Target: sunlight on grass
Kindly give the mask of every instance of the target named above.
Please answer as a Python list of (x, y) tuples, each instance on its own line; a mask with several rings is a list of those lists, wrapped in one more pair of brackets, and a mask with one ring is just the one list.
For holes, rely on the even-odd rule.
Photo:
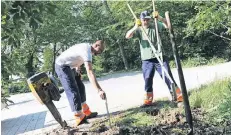
[[(226, 59), (214, 57), (210, 59), (207, 59), (203, 57), (191, 57), (193, 58), (189, 58), (182, 60), (181, 61), (182, 67), (187, 68), (201, 66), (210, 66), (218, 64), (227, 62), (227, 60)], [(176, 68), (175, 62), (173, 59), (169, 64), (171, 68)]]
[[(112, 123), (115, 124), (121, 125), (134, 126), (140, 127), (141, 126), (148, 126), (152, 124), (154, 119), (147, 114), (146, 115), (145, 109), (143, 110), (135, 108), (136, 109), (131, 109), (131, 110), (126, 112), (121, 115), (113, 116), (111, 119)], [(106, 124), (109, 125), (109, 123)]]
[(132, 126), (148, 126), (152, 124), (153, 122), (153, 118), (149, 118), (151, 117), (147, 115), (147, 114), (143, 112), (141, 113), (137, 113), (132, 115), (130, 118), (135, 120), (132, 124)]
[[(217, 122), (221, 121), (225, 119), (231, 119), (231, 78), (228, 78), (223, 80), (217, 81), (206, 86), (204, 86), (192, 92), (190, 96), (190, 101), (191, 107), (195, 107), (196, 108), (200, 107), (204, 110), (209, 113), (207, 118), (212, 121), (214, 122), (218, 121)], [(216, 119), (213, 118), (217, 117), (216, 118)]]
[[(144, 108), (133, 108), (121, 114), (113, 116), (112, 119), (113, 126), (114, 125), (122, 125), (139, 127), (148, 126), (155, 124), (157, 125), (161, 123), (174, 121), (175, 119), (175, 115), (178, 113), (182, 112), (183, 109), (181, 108), (177, 108), (176, 105), (167, 100), (161, 99), (156, 101), (156, 105), (150, 107)], [(155, 110), (158, 110), (154, 116), (153, 112), (155, 112)]]

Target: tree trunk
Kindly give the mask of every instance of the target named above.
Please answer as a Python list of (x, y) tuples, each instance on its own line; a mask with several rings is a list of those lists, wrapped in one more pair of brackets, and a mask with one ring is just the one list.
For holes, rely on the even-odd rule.
[(54, 77), (55, 73), (55, 66), (56, 52), (56, 43), (54, 43), (53, 52), (53, 56), (52, 69), (52, 74)]
[[(103, 0), (104, 6), (105, 4), (106, 9), (110, 14), (111, 16), (112, 14), (112, 13), (110, 9), (106, 0)], [(114, 21), (114, 18), (113, 19)]]
[(126, 70), (128, 70), (129, 66), (128, 68), (128, 63), (126, 57), (125, 58), (125, 53), (123, 45), (124, 42), (120, 42), (122, 43), (118, 43), (120, 49), (120, 53), (121, 53), (124, 65)]
[[(32, 49), (30, 54), (29, 55), (29, 59), (26, 64), (25, 66), (27, 70), (27, 76), (26, 74), (27, 78), (28, 78), (32, 76), (32, 74), (33, 76), (35, 72), (34, 69), (35, 69), (33, 65), (34, 59), (34, 53), (36, 52), (37, 48), (36, 49), (37, 43), (37, 35), (35, 31), (35, 29), (33, 29), (33, 44), (32, 44), (34, 48)], [(28, 32), (27, 34), (29, 34)]]
[[(125, 53), (123, 46), (124, 45), (122, 45), (118, 42), (119, 47), (120, 51), (123, 61), (125, 69), (128, 70), (128, 64), (124, 51)], [(112, 18), (112, 24), (118, 23), (118, 19), (117, 21), (113, 16), (111, 11), (106, 0), (103, 1), (103, 2), (106, 8), (107, 12), (109, 12), (109, 13)], [(115, 41), (117, 41), (115, 37), (114, 40)], [(120, 42), (123, 43), (125, 42)]]
[(27, 70), (27, 76), (26, 74), (27, 78), (31, 77), (34, 73), (33, 62), (34, 57), (34, 53), (32, 53), (29, 55), (29, 59), (25, 66)]
[(8, 82), (10, 78), (8, 77), (12, 74), (9, 73), (12, 73), (8, 70), (7, 65), (7, 63), (11, 62), (9, 60), (9, 58), (5, 55), (7, 54), (2, 53), (1, 58), (1, 76), (2, 74), (1, 79)]

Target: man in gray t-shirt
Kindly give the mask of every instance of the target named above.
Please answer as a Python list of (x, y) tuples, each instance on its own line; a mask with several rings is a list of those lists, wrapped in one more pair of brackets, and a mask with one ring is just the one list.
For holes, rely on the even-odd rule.
[(65, 51), (61, 53), (61, 55), (57, 57), (56, 61), (55, 62), (55, 70), (58, 76), (67, 96), (71, 109), (74, 114), (76, 120), (77, 126), (83, 123), (84, 120), (88, 118), (94, 117), (98, 116), (96, 112), (91, 112), (88, 105), (87, 106), (86, 102), (85, 88), (79, 76), (74, 73), (73, 70), (77, 69), (77, 71), (80, 67), (80, 66), (84, 64), (87, 72), (88, 77), (90, 81), (97, 90), (97, 91), (102, 99), (104, 100), (106, 99), (106, 95), (104, 91), (103, 91), (97, 81), (93, 71), (92, 64), (92, 55), (96, 55), (100, 54), (104, 51), (105, 45), (105, 43), (101, 40), (97, 40), (96, 42), (91, 45), (91, 44), (87, 43), (83, 43), (74, 45)]

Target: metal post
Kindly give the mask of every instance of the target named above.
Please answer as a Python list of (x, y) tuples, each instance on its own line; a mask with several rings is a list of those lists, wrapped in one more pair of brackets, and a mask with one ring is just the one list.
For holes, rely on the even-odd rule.
[(185, 109), (186, 119), (190, 127), (190, 129), (191, 129), (189, 134), (192, 135), (193, 133), (193, 127), (192, 116), (190, 107), (188, 97), (187, 91), (186, 87), (183, 73), (181, 63), (179, 57), (178, 50), (175, 44), (175, 42), (173, 30), (172, 26), (170, 21), (169, 12), (165, 12), (165, 15), (168, 25), (170, 37), (171, 42), (174, 56), (178, 72), (181, 88), (183, 96), (184, 107)]
[(109, 122), (109, 125), (111, 129), (112, 127), (111, 122), (110, 115), (108, 107), (107, 98), (105, 100), (106, 109)]

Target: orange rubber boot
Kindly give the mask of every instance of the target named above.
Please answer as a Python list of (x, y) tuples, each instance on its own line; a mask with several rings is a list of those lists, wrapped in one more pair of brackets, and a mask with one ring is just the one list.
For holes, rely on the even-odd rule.
[(81, 112), (79, 112), (74, 115), (76, 122), (77, 126), (82, 124), (86, 117), (86, 115)]
[(183, 98), (182, 93), (180, 89), (180, 88), (177, 87), (176, 91), (177, 101), (179, 102), (183, 102)]
[(151, 105), (153, 100), (153, 92), (147, 92), (145, 95), (144, 101), (144, 105)]
[(82, 106), (83, 113), (85, 114), (87, 119), (96, 117), (98, 114), (97, 112), (91, 112), (88, 105), (85, 103), (83, 103)]

